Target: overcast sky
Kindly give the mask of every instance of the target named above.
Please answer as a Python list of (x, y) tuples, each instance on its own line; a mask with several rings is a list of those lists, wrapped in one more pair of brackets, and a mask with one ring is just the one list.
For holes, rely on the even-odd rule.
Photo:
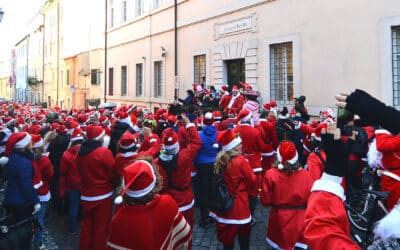
[(5, 13), (2, 21), (0, 24), (0, 68), (1, 66), (1, 62), (7, 64), (10, 57), (11, 51), (14, 45), (24, 37), (27, 33), (27, 29), (26, 25), (29, 20), (36, 14), (44, 0), (0, 0), (0, 7)]

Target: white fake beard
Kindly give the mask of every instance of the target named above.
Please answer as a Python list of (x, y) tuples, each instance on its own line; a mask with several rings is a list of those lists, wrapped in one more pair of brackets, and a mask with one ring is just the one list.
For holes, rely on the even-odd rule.
[(378, 222), (374, 230), (375, 238), (379, 239), (385, 242), (391, 239), (399, 239), (400, 237), (400, 204), (397, 204), (390, 212), (389, 214), (388, 214)]

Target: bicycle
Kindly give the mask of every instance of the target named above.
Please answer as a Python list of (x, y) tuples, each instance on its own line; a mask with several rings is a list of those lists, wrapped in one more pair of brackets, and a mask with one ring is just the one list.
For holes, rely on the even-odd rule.
[(360, 246), (364, 248), (373, 242), (373, 228), (376, 222), (385, 216), (388, 212), (388, 211), (385, 205), (385, 201), (389, 194), (389, 192), (385, 192), (377, 191), (379, 180), (379, 170), (375, 170), (368, 167), (364, 169), (362, 174), (363, 186), (368, 188), (354, 191), (352, 195), (346, 200), (345, 205), (346, 211), (350, 224), (350, 233)]

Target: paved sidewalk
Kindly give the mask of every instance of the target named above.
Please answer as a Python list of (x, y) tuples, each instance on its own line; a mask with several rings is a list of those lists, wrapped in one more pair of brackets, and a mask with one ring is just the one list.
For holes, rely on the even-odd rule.
[[(79, 235), (75, 236), (70, 235), (67, 231), (67, 216), (60, 216), (53, 210), (51, 210), (49, 216), (46, 220), (45, 225), (46, 229), (44, 233), (44, 244), (46, 250), (77, 250), (79, 246)], [(255, 215), (256, 223), (252, 228), (250, 243), (250, 250), (268, 249), (265, 243), (266, 229), (266, 224), (268, 217), (269, 209), (265, 208), (259, 204), (256, 206)], [(215, 224), (206, 229), (202, 228), (196, 223), (193, 230), (193, 250), (213, 250), (222, 249), (222, 244), (217, 240)], [(198, 221), (199, 211), (196, 209), (195, 216), (196, 222)], [(239, 249), (239, 245), (237, 241), (235, 244), (235, 249)]]
[[(268, 249), (265, 242), (266, 232), (266, 223), (268, 219), (269, 209), (257, 204), (255, 212), (255, 218), (256, 224), (252, 228), (251, 236), (250, 241), (250, 250), (263, 250)], [(215, 225), (205, 229), (201, 227), (196, 223), (194, 227), (193, 232), (193, 250), (215, 250), (223, 248), (222, 244), (217, 240), (216, 229)], [(195, 215), (196, 221), (198, 221), (199, 211), (196, 211)], [(237, 240), (235, 243), (235, 249), (240, 249)]]

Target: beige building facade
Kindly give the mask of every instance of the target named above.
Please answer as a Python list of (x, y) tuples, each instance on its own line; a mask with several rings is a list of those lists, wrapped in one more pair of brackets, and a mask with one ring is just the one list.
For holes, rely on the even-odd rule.
[(108, 3), (108, 27), (107, 100), (127, 104), (133, 102), (153, 108), (174, 101), (174, 88), (179, 88), (179, 95), (184, 98), (185, 92), (194, 83), (218, 86), (226, 84), (230, 86), (241, 81), (247, 82), (260, 92), (264, 101), (272, 99), (277, 100), (280, 105), (291, 105), (292, 98), (301, 95), (307, 96), (306, 105), (312, 114), (316, 114), (321, 110), (334, 106), (334, 94), (359, 88), (364, 89), (388, 103), (396, 106), (400, 105), (399, 85), (400, 59), (399, 50), (400, 2), (395, 0), (368, 1), (362, 0), (315, 1), (311, 0), (298, 1), (288, 0), (222, 0), (218, 1), (192, 0), (178, 0), (177, 33), (177, 72), (175, 76), (174, 1), (143, 1), (115, 0)]

